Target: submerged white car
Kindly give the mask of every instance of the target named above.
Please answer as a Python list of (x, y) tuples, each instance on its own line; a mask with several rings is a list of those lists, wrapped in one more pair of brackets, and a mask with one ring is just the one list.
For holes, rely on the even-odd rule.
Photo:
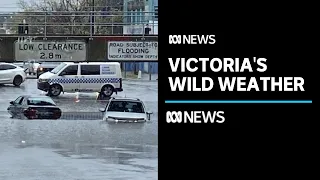
[(0, 84), (12, 84), (15, 86), (20, 86), (26, 79), (27, 73), (26, 75), (25, 69), (13, 64), (7, 63), (0, 63)]
[(103, 120), (108, 122), (115, 123), (120, 123), (122, 122), (127, 123), (132, 122), (139, 123), (149, 121), (152, 113), (152, 112), (147, 112), (144, 104), (141, 100), (137, 99), (133, 99), (127, 98), (121, 99), (111, 98), (105, 108), (100, 109), (101, 112), (104, 112)]

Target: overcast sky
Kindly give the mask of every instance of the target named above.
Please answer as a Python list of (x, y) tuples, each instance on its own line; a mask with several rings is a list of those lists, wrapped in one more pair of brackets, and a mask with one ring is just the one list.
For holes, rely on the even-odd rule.
[(17, 4), (18, 0), (0, 0), (0, 12), (9, 12), (18, 11), (18, 8)]

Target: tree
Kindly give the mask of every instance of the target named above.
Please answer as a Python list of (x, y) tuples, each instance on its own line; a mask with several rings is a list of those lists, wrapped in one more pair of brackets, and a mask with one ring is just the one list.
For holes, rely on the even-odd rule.
[[(46, 29), (47, 35), (56, 34), (54, 35), (69, 34), (89, 34), (91, 25), (90, 20), (90, 12), (93, 7), (92, 0), (46, 0), (34, 1), (20, 0), (18, 4), (23, 11), (15, 14), (14, 18), (15, 24), (21, 23), (24, 18), (30, 26), (29, 31), (30, 34), (43, 34)], [(94, 8), (95, 10), (95, 34), (122, 34), (123, 12), (123, 0), (95, 0)], [(17, 30), (17, 26), (13, 29)], [(106, 12), (101, 10), (108, 10)], [(107, 15), (100, 16), (104, 14)], [(47, 25), (45, 29), (45, 24)]]

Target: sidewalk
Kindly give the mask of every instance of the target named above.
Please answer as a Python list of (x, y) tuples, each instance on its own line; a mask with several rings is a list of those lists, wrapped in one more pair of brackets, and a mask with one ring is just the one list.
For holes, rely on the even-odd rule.
[(158, 74), (151, 74), (151, 80), (150, 79), (150, 75), (145, 73), (142, 73), (141, 78), (140, 80), (138, 77), (138, 75), (136, 75), (131, 72), (127, 72), (126, 75), (123, 71), (122, 75), (123, 79), (128, 81), (157, 81), (158, 79)]

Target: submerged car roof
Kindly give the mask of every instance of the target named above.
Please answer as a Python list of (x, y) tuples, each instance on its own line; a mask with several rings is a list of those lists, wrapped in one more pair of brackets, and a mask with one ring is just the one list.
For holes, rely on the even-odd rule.
[(46, 62), (41, 62), (41, 64), (61, 64), (63, 62), (48, 62), (44, 61)]
[[(18, 63), (12, 63), (0, 62), (0, 64), (5, 64), (12, 65), (16, 65)], [(22, 64), (23, 64), (23, 63), (22, 62)]]
[(23, 97), (37, 98), (42, 98), (40, 97), (45, 98), (50, 98), (50, 99), (52, 98), (44, 95), (23, 95)]
[(114, 101), (131, 101), (142, 102), (140, 99), (134, 98), (113, 98), (109, 100)]
[(42, 98), (47, 99), (53, 102), (55, 106), (56, 104), (51, 97), (50, 97), (43, 95), (23, 95), (25, 96), (21, 96), (28, 99), (37, 98)]
[(63, 62), (41, 62), (40, 66), (41, 65), (58, 65), (62, 63)]
[(43, 96), (41, 95), (24, 95), (21, 97), (30, 98), (44, 98), (53, 99), (49, 97), (44, 95)]
[(18, 67), (20, 67), (21, 69), (21, 65), (23, 65), (23, 63), (21, 64), (13, 63), (0, 62), (0, 65), (12, 65)]

